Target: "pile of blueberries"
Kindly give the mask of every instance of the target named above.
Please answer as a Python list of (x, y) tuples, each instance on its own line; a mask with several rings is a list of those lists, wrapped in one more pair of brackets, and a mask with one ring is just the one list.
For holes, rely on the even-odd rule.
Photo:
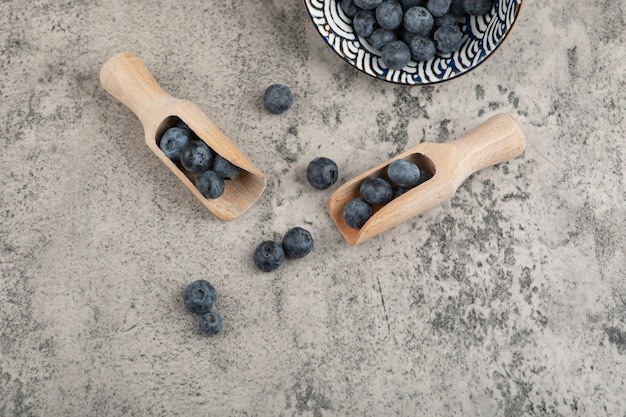
[(467, 15), (486, 15), (491, 9), (495, 0), (340, 0), (340, 7), (352, 21), (354, 32), (369, 42), (373, 48), (380, 51), (383, 64), (389, 69), (400, 69), (407, 65), (411, 59), (418, 61), (427, 61), (437, 54), (450, 54), (457, 50), (462, 44), (463, 35), (459, 24), (465, 21)]
[(370, 177), (363, 180), (359, 186), (360, 197), (354, 199), (348, 202), (344, 208), (343, 213), (344, 220), (349, 227), (356, 229), (360, 229), (374, 213), (374, 207), (380, 207), (415, 187), (430, 179), (433, 175), (428, 171), (420, 168), (412, 162), (402, 159), (398, 159), (389, 164), (386, 171), (388, 180), (381, 177)]
[(217, 293), (214, 287), (206, 280), (196, 280), (187, 285), (183, 291), (183, 303), (186, 309), (190, 312), (200, 316), (199, 323), (199, 327), (202, 332), (208, 335), (214, 335), (220, 333), (223, 327), (221, 315), (212, 310), (217, 302)]
[(188, 173), (197, 174), (195, 181), (195, 186), (205, 198), (218, 198), (223, 194), (225, 187), (225, 180), (233, 179), (240, 175), (242, 170), (221, 156), (213, 150), (192, 131), (183, 121), (179, 121), (176, 125), (166, 130), (158, 145), (165, 155)]

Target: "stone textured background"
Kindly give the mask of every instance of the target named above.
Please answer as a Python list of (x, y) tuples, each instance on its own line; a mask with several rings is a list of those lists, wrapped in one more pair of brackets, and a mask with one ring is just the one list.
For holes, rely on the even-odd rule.
[[(0, 416), (6, 416), (540, 416), (626, 416), (626, 174), (625, 1), (526, 0), (519, 20), (504, 46), (482, 67), (454, 81), (430, 87), (405, 88), (374, 80), (349, 67), (320, 40), (300, 0), (79, 1), (4, 0), (0, 4)], [(325, 207), (332, 190), (316, 191), (305, 182), (305, 167), (315, 156), (330, 156), (340, 165), (340, 183), (422, 141), (450, 142), (497, 112), (511, 112), (525, 129), (528, 145), (523, 156), (471, 176), (452, 200), (357, 247), (348, 246), (333, 225)], [(225, 224), (207, 211), (145, 145), (139, 119), (102, 89), (97, 76), (106, 59), (124, 50), (138, 54), (167, 93), (194, 101), (268, 177), (268, 188), (256, 206), (239, 219)], [(250, 256), (259, 241), (279, 237), (292, 226), (304, 226), (315, 236), (315, 250), (304, 260), (287, 262), (273, 274), (256, 271)], [(204, 337), (181, 303), (182, 288), (194, 279), (208, 279), (218, 290), (225, 331), (215, 338)], [(296, 98), (292, 110), (278, 117), (263, 110), (260, 97), (268, 84), (289, 84)]]

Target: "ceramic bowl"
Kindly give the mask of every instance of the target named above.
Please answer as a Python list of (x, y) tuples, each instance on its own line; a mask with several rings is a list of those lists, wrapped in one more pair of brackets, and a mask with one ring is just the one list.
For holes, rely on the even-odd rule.
[(317, 30), (330, 48), (351, 65), (370, 76), (397, 84), (410, 85), (427, 85), (452, 80), (476, 68), (489, 59), (504, 41), (516, 22), (521, 9), (522, 0), (496, 0), (489, 14), (482, 16), (468, 16), (460, 23), (463, 34), (462, 46), (452, 54), (438, 55), (427, 61), (411, 61), (401, 70), (390, 70), (385, 68), (380, 58), (380, 51), (375, 50), (367, 40), (356, 35), (352, 27), (352, 19), (346, 16), (340, 5), (340, 0), (304, 0), (308, 12)]

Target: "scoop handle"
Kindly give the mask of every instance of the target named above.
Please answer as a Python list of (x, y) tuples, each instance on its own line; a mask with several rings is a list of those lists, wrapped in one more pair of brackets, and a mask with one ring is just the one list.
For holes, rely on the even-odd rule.
[(453, 143), (458, 147), (460, 159), (459, 167), (462, 171), (462, 177), (466, 178), (475, 172), (482, 169), (508, 160), (520, 155), (524, 151), (526, 144), (525, 136), (519, 124), (511, 114), (501, 113), (492, 117)]
[(124, 52), (112, 57), (103, 64), (100, 73), (100, 83), (106, 91), (132, 111), (140, 120), (144, 126), (154, 128), (163, 120), (164, 104), (173, 101), (173, 97), (166, 93), (159, 85), (140, 58), (131, 52)]

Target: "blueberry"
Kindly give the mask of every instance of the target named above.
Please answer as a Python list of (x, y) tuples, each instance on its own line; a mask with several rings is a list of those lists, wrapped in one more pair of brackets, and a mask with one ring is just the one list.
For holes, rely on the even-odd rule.
[(407, 65), (411, 58), (411, 53), (409, 48), (405, 42), (401, 40), (397, 40), (386, 44), (381, 51), (381, 58), (386, 68), (393, 70), (401, 69)]
[(375, 9), (376, 18), (378, 23), (383, 29), (392, 30), (396, 29), (402, 25), (403, 17), (403, 11), (401, 5), (397, 1), (393, 0), (385, 0)]
[(308, 182), (314, 187), (318, 189), (325, 189), (336, 183), (338, 176), (338, 167), (333, 161), (325, 157), (317, 157), (308, 164), (306, 175)]
[(285, 234), (282, 240), (282, 246), (285, 256), (289, 258), (301, 258), (307, 255), (313, 248), (313, 239), (310, 232), (300, 227), (294, 227)]
[(362, 9), (355, 5), (353, 0), (341, 0), (340, 2), (340, 6), (348, 18), (352, 18)]
[(219, 176), (224, 179), (233, 179), (239, 176), (241, 172), (240, 168), (236, 166), (218, 154), (215, 154), (213, 162), (211, 169)]
[(413, 187), (418, 184), (420, 176), (420, 171), (417, 165), (409, 161), (401, 159), (398, 159), (389, 164), (387, 171), (387, 175), (391, 181), (392, 181), (397, 185), (408, 188)]
[(494, 0), (463, 0), (462, 3), (463, 8), (467, 14), (474, 15), (484, 15), (489, 13), (494, 3)]
[(275, 270), (282, 265), (285, 255), (281, 245), (274, 241), (264, 241), (257, 246), (253, 255), (253, 262), (262, 272), (270, 272)]
[(364, 10), (373, 10), (381, 4), (383, 0), (353, 0), (356, 6), (357, 6)]
[(436, 52), (435, 42), (431, 38), (422, 35), (418, 35), (411, 38), (408, 43), (412, 58), (416, 61), (427, 61), (432, 58), (433, 58)]
[(210, 312), (216, 303), (217, 299), (217, 294), (215, 289), (207, 280), (196, 280), (187, 285), (183, 292), (183, 299), (184, 305), (187, 309), (189, 311), (196, 314), (204, 314)]
[(433, 175), (431, 172), (424, 170), (420, 170), (420, 177), (417, 185), (419, 185), (427, 181), (433, 177)]
[(353, 19), (353, 27), (356, 34), (365, 38), (371, 36), (378, 25), (376, 18), (375, 12), (372, 10), (362, 10), (357, 13)]
[(381, 28), (375, 30), (372, 35), (368, 39), (368, 40), (373, 48), (379, 51), (388, 43), (397, 40), (397, 36), (395, 32)]
[(209, 312), (201, 316), (199, 320), (199, 326), (200, 330), (208, 335), (215, 335), (221, 332), (223, 327), (222, 319), (220, 315), (216, 312)]
[(180, 158), (181, 165), (189, 172), (199, 172), (207, 170), (210, 166), (213, 158), (213, 152), (204, 142), (198, 139), (190, 141), (182, 148)]
[(426, 8), (419, 6), (414, 6), (406, 11), (403, 18), (403, 25), (406, 30), (410, 32), (425, 35), (429, 35), (434, 25), (434, 19), (431, 13)]
[(440, 17), (446, 14), (449, 9), (451, 4), (451, 0), (427, 0), (426, 7), (433, 16), (434, 17)]
[(361, 197), (371, 205), (383, 205), (390, 201), (392, 198), (393, 193), (391, 185), (385, 179), (376, 177), (370, 177), (362, 181), (360, 185), (360, 191)]
[(453, 52), (459, 49), (462, 43), (462, 38), (463, 36), (458, 26), (454, 25), (449, 25), (447, 26), (443, 26), (437, 29), (434, 34), (434, 42), (436, 47), (439, 52), (444, 54)]
[(434, 19), (434, 27), (437, 28), (448, 25), (455, 25), (457, 24), (456, 17), (451, 13), (447, 13), (442, 16)]
[(399, 0), (399, 2), (403, 10), (404, 11), (405, 11), (412, 7), (419, 6), (424, 6), (426, 0)]
[(263, 99), (263, 104), (266, 110), (274, 114), (280, 114), (285, 112), (293, 105), (293, 97), (291, 91), (287, 86), (280, 84), (272, 84), (266, 90)]
[(159, 144), (160, 148), (168, 158), (175, 161), (179, 160), (182, 148), (191, 140), (192, 134), (190, 130), (182, 127), (171, 127), (164, 132)]
[(218, 175), (215, 171), (207, 170), (200, 173), (197, 177), (195, 183), (196, 187), (205, 198), (212, 198), (212, 199), (220, 197), (223, 193), (225, 188), (225, 183), (223, 178)]
[(467, 13), (464, 8), (462, 2), (463, 4), (463, 0), (452, 0), (449, 11), (452, 14), (456, 17), (462, 17), (467, 15)]
[(344, 208), (343, 213), (344, 219), (347, 225), (352, 228), (357, 229), (361, 228), (373, 214), (373, 210), (369, 203), (364, 200), (360, 198), (352, 200), (348, 202)]
[(393, 187), (393, 192), (392, 199), (398, 198), (400, 196), (407, 192), (410, 188), (403, 187), (396, 185), (397, 186)]

